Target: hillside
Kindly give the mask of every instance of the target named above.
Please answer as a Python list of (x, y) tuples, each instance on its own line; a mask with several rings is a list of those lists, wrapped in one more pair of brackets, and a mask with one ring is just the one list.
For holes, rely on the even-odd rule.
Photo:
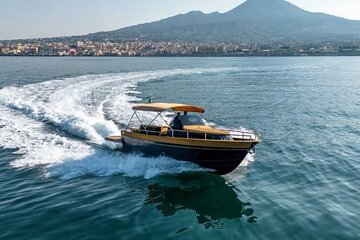
[(266, 42), (273, 41), (333, 41), (356, 40), (360, 40), (360, 21), (349, 20), (322, 13), (314, 13), (306, 11), (284, 0), (248, 0), (239, 6), (223, 14), (216, 12), (208, 14), (198, 11), (190, 12), (186, 14), (182, 14), (158, 21), (124, 28), (113, 31), (95, 33), (84, 36), (88, 39), (95, 40), (102, 40), (106, 39), (115, 40), (144, 39), (142, 40), (168, 41), (173, 40), (196, 41), (223, 41), (227, 42), (240, 41)]

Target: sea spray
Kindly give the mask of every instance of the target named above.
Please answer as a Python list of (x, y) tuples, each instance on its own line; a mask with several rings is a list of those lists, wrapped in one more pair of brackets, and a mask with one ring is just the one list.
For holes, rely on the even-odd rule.
[(112, 74), (90, 75), (48, 81), (21, 86), (8, 86), (0, 89), (0, 126), (1, 124), (0, 143), (1, 147), (16, 149), (21, 156), (9, 164), (14, 168), (45, 168), (44, 177), (57, 177), (63, 179), (69, 179), (85, 175), (104, 176), (120, 173), (128, 176), (149, 178), (164, 174), (173, 174), (188, 171), (204, 171), (199, 167), (191, 163), (176, 161), (167, 157), (147, 158), (137, 154), (125, 154), (114, 150), (103, 140), (106, 135), (119, 134), (119, 127), (110, 119), (116, 119), (116, 121), (125, 124), (131, 116), (131, 102), (141, 100), (133, 96), (129, 95), (140, 82), (176, 75), (187, 75), (234, 70), (230, 68), (211, 68), (209, 69), (183, 69)]

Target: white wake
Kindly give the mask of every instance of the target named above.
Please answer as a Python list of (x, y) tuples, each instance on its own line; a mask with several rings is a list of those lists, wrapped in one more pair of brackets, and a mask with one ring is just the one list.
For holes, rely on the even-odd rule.
[(112, 134), (118, 134), (119, 130), (116, 124), (104, 116), (107, 116), (125, 124), (132, 114), (130, 102), (140, 100), (130, 95), (135, 89), (138, 83), (150, 80), (176, 75), (188, 75), (233, 70), (227, 69), (211, 68), (213, 69), (186, 69), (138, 72), (114, 74), (90, 75), (49, 81), (21, 86), (8, 86), (0, 89), (0, 147), (17, 149), (21, 156), (9, 164), (16, 168), (43, 168), (45, 177), (57, 177), (66, 179), (86, 175), (105, 176), (120, 173), (129, 176), (141, 176), (148, 178), (167, 173), (176, 173), (186, 171), (201, 171), (201, 169), (190, 163), (174, 161), (165, 157), (149, 159), (138, 155), (129, 155), (114, 151), (107, 147), (103, 137)]

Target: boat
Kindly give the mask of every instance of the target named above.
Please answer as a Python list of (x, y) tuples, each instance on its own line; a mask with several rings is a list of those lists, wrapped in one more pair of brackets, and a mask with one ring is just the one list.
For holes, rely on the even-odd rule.
[[(197, 106), (175, 103), (146, 103), (133, 106), (133, 113), (126, 128), (121, 131), (121, 135), (115, 136), (108, 136), (105, 139), (116, 144), (117, 148), (125, 152), (139, 152), (147, 156), (168, 156), (176, 160), (192, 162), (217, 174), (221, 175), (230, 173), (237, 168), (249, 152), (255, 151), (255, 145), (261, 142), (259, 134), (251, 131), (241, 130), (239, 131), (215, 128), (203, 116), (205, 109)], [(144, 114), (150, 114), (151, 118), (144, 119)], [(133, 127), (136, 121), (137, 125)], [(146, 123), (145, 119), (149, 119)]]

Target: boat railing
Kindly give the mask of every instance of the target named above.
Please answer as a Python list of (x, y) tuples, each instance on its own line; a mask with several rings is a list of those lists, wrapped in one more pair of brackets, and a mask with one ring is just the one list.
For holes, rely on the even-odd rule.
[[(244, 141), (257, 141), (260, 139), (260, 135), (254, 132), (248, 131), (234, 131), (223, 129), (221, 129), (229, 132), (229, 135), (226, 136), (230, 136), (232, 137), (228, 139), (226, 138), (221, 138), (222, 135), (217, 135), (209, 133), (204, 133), (193, 131), (182, 130), (174, 129), (169, 129), (166, 132), (162, 131), (134, 128), (128, 128), (128, 129), (124, 131), (132, 132), (136, 132), (141, 133), (147, 135), (162, 136), (182, 138), (191, 139), (217, 140), (229, 140), (232, 138), (233, 140)], [(214, 136), (219, 136), (219, 138), (215, 138)], [(170, 135), (167, 133), (171, 133)]]
[(257, 133), (252, 131), (246, 130), (228, 130), (224, 129), (222, 130), (228, 131), (234, 140), (244, 140), (259, 141), (260, 139), (260, 135)]

